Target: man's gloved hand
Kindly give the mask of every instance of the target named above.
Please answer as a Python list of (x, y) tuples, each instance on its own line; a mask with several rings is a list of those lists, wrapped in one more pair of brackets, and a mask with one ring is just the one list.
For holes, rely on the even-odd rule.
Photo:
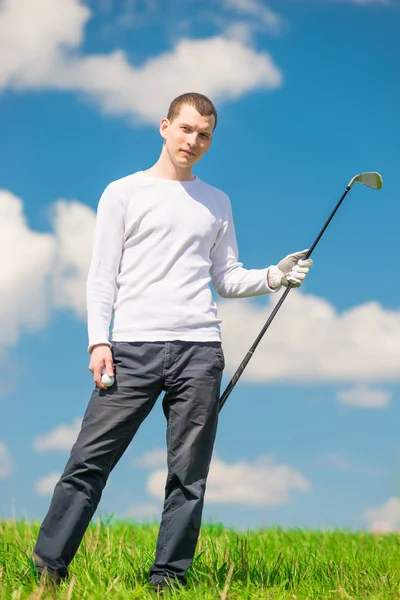
[(303, 260), (309, 250), (302, 250), (304, 251), (294, 253), (287, 256), (279, 262), (277, 266), (275, 265), (270, 266), (267, 273), (267, 279), (269, 287), (276, 290), (283, 286), (287, 287), (291, 283), (295, 287), (300, 287), (313, 263), (312, 259)]

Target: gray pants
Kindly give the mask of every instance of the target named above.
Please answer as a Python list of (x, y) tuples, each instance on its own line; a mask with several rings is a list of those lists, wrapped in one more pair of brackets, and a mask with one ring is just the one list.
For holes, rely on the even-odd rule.
[(61, 577), (68, 577), (68, 566), (75, 554), (98, 505), (109, 475), (127, 448), (142, 422), (150, 412), (160, 394), (165, 390), (163, 409), (167, 422), (167, 457), (168, 473), (165, 490), (165, 499), (156, 550), (156, 557), (149, 574), (150, 582), (155, 584), (169, 576), (185, 583), (185, 574), (192, 562), (200, 530), (205, 490), (217, 427), (218, 405), (224, 360), (220, 342), (113, 342), (112, 351), (115, 368), (115, 384), (106, 390), (95, 387), (85, 413), (81, 429), (63, 473), (55, 488), (49, 510), (41, 526), (33, 555), (38, 566), (57, 570)]

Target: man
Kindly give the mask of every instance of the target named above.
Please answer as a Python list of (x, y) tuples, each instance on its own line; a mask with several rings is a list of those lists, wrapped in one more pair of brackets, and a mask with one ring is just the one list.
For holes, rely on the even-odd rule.
[[(149, 576), (150, 583), (158, 589), (168, 583), (185, 584), (185, 574), (192, 562), (200, 529), (206, 483), (217, 428), (220, 387), (224, 363), (220, 334), (220, 324), (210, 288), (210, 280), (221, 297), (247, 297), (274, 292), (291, 282), (297, 287), (302, 283), (312, 263), (303, 259), (307, 251), (291, 254), (275, 266), (259, 270), (245, 270), (239, 260), (229, 198), (222, 192), (198, 179), (192, 172), (192, 167), (209, 150), (217, 120), (216, 108), (206, 96), (190, 92), (175, 99), (160, 126), (163, 145), (159, 159), (152, 167), (113, 182), (105, 189), (98, 206), (92, 258), (87, 281), (87, 297), (90, 368), (96, 385), (85, 413), (81, 429), (63, 474), (56, 486), (48, 513), (41, 527), (33, 556), (39, 572), (46, 570), (56, 582), (69, 574), (67, 568), (74, 556), (99, 502), (108, 477), (160, 395), (164, 390), (163, 408), (167, 421), (167, 439), (168, 473), (165, 491), (165, 500), (155, 557)], [(102, 368), (116, 381), (109, 388), (102, 383)]]

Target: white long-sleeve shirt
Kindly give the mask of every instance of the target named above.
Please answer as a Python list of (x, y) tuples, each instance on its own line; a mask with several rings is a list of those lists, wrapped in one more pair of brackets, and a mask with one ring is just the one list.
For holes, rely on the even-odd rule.
[(95, 344), (117, 341), (158, 341), (177, 340), (200, 341), (220, 341), (220, 322), (210, 286), (211, 281), (221, 297), (248, 297), (272, 292), (267, 283), (267, 269), (244, 269), (238, 259), (238, 252), (230, 201), (227, 195), (197, 178), (192, 181), (178, 181), (155, 178), (141, 171), (108, 184), (100, 199), (97, 211), (92, 258), (86, 283), (88, 323), (89, 353)]

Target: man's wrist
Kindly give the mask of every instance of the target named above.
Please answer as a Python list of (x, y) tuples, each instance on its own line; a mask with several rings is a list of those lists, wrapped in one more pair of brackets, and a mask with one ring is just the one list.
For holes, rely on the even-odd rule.
[(106, 346), (110, 348), (110, 344), (106, 342), (102, 342), (94, 344), (89, 347), (89, 354), (92, 354), (93, 351), (96, 347), (101, 346)]
[(282, 280), (283, 273), (282, 272), (277, 266), (273, 265), (268, 268), (267, 275), (267, 283), (270, 289), (276, 291), (280, 289)]

